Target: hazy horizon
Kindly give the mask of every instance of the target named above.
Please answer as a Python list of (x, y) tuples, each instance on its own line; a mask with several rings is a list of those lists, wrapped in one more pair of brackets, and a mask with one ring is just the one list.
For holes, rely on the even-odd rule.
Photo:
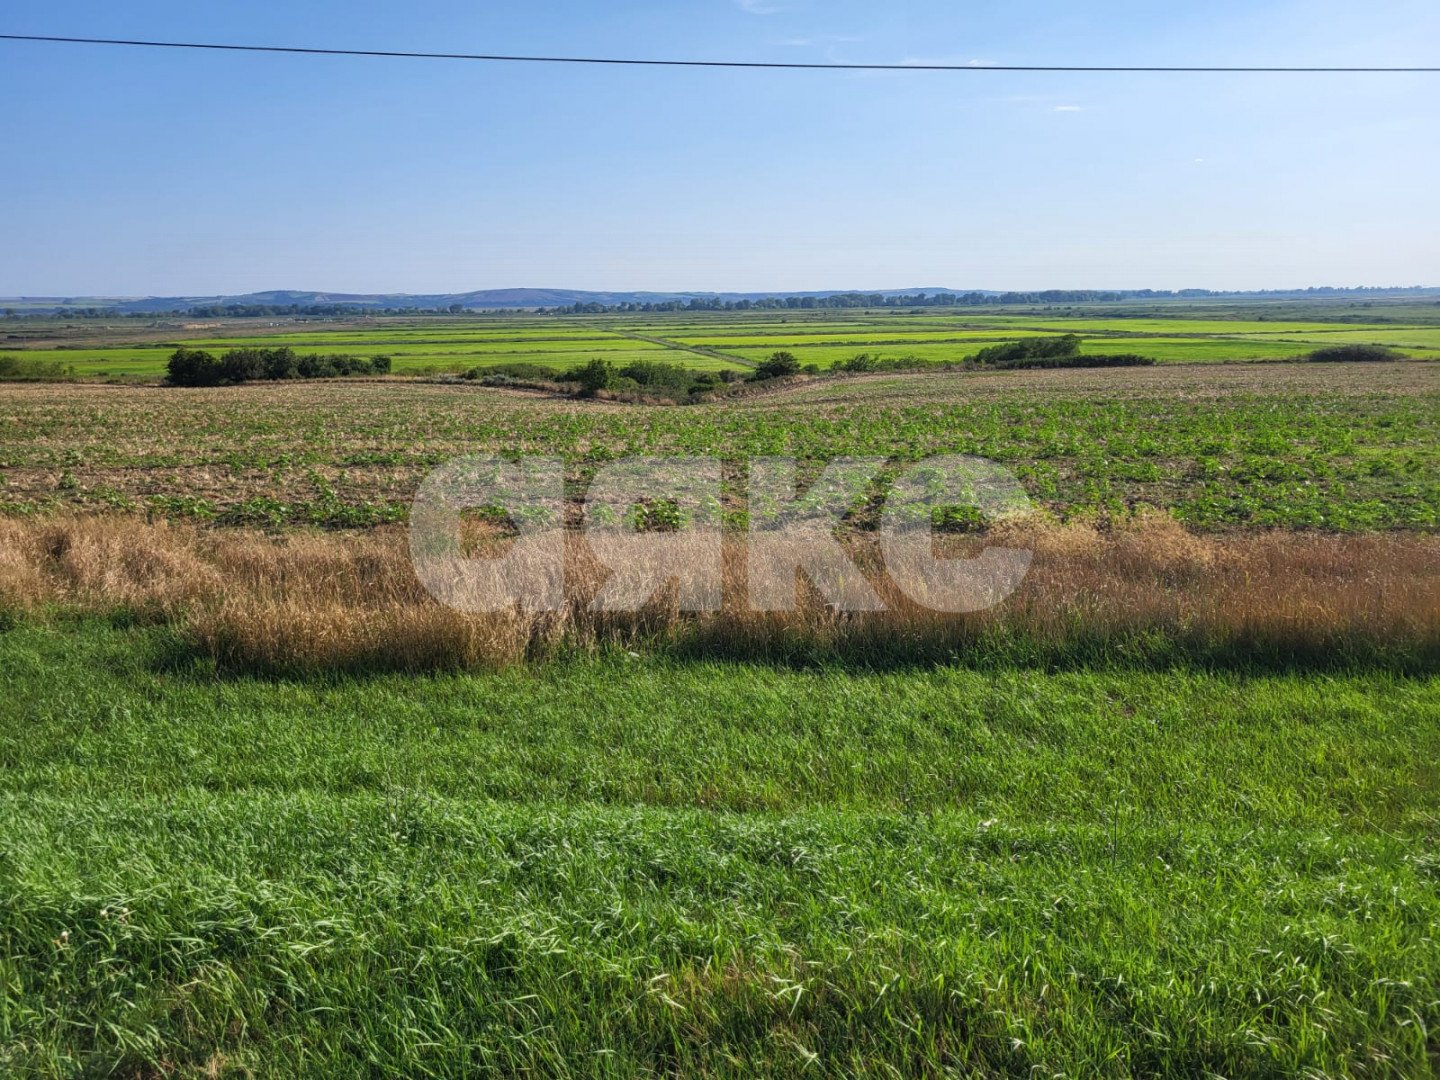
[[(316, 294), (324, 296), (363, 296), (416, 297), (493, 292), (549, 292), (564, 293), (732, 296), (880, 294), (989, 293), (1063, 291), (1126, 292), (1146, 290), (1175, 292), (1204, 286), (1182, 286), (1175, 290), (1146, 285), (1068, 285), (1006, 289), (998, 289), (983, 285), (959, 287), (942, 286), (802, 288), (767, 291), (751, 289), (621, 288), (574, 288), (562, 285), (520, 285), (418, 292), (391, 290), (364, 292), (353, 290), (280, 287), (241, 291), (227, 290), (212, 293), (183, 290), (173, 293), (148, 293), (59, 291), (50, 293), (21, 292), (0, 295), (0, 300), (42, 300), (81, 299), (130, 300), (229, 297), (285, 293)], [(1310, 289), (1404, 291), (1440, 291), (1440, 285), (1355, 283), (1342, 285), (1316, 282), (1302, 285), (1255, 289), (1209, 288), (1214, 293), (1302, 292)]]

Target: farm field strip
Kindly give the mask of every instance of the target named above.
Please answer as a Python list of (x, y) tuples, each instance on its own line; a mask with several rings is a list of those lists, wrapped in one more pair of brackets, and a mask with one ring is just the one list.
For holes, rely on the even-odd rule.
[(738, 461), (761, 455), (793, 455), (812, 463), (847, 455), (883, 455), (906, 461), (941, 453), (975, 454), (1011, 464), (1038, 504), (1060, 515), (1152, 505), (1201, 527), (1277, 525), (1335, 528), (1440, 527), (1440, 366), (1418, 364), (1162, 367), (1116, 371), (960, 373), (842, 380), (698, 407), (654, 409), (543, 399), (480, 387), (382, 383), (251, 386), (170, 393), (142, 387), (0, 385), (0, 502), (15, 511), (53, 506), (169, 507), (177, 513), (223, 510), (266, 498), (296, 513), (370, 505), (402, 516), (423, 474), (451, 456), (488, 452), (561, 455), (579, 472), (616, 457), (651, 454), (718, 455)]
[[(563, 371), (598, 355), (619, 366), (633, 360), (664, 360), (677, 362), (675, 351), (664, 346), (616, 339), (615, 345), (569, 351), (539, 350), (438, 349), (424, 346), (391, 346), (363, 350), (362, 355), (391, 355), (394, 373), (456, 372), (479, 366), (513, 363), (533, 364)], [(162, 377), (173, 348), (155, 349), (122, 348), (49, 351), (37, 354), (74, 368), (78, 375), (97, 374)], [(687, 352), (684, 366), (706, 370), (743, 369), (745, 365)], [(356, 351), (351, 347), (334, 351)]]
[(172, 329), (170, 339), (139, 341), (130, 327), (112, 348), (87, 337), (46, 347), (26, 340), (0, 346), (0, 351), (31, 352), (73, 367), (80, 376), (158, 377), (176, 342), (214, 351), (243, 347), (291, 347), (301, 351), (342, 351), (392, 355), (396, 373), (454, 372), (488, 364), (527, 363), (564, 368), (598, 355), (620, 365), (632, 359), (665, 359), (707, 371), (751, 366), (775, 351), (786, 350), (823, 367), (866, 351), (889, 358), (956, 361), (982, 347), (1020, 337), (1075, 333), (1085, 338), (1084, 352), (1140, 352), (1164, 362), (1276, 359), (1300, 355), (1322, 345), (1352, 342), (1388, 344), (1422, 355), (1440, 346), (1440, 327), (1245, 319), (1071, 317), (953, 313), (912, 315), (792, 311), (785, 313), (648, 314), (632, 316), (567, 317), (501, 316), (450, 323), (378, 322), (373, 326), (348, 324), (331, 329), (274, 330), (255, 326), (256, 333), (198, 336)]
[[(1316, 345), (1301, 342), (1253, 341), (1230, 341), (1200, 338), (1165, 339), (1137, 337), (1131, 338), (1100, 337), (1082, 339), (1081, 351), (1086, 354), (1137, 353), (1164, 362), (1189, 362), (1288, 358), (1301, 356), (1314, 349)], [(796, 344), (787, 348), (803, 363), (815, 363), (825, 368), (864, 351), (889, 359), (912, 358), (929, 361), (959, 361), (982, 346), (917, 343), (896, 346), (816, 345)], [(735, 355), (758, 361), (776, 350), (774, 344), (761, 347), (731, 348)]]
[(1320, 345), (1363, 344), (1379, 344), (1405, 349), (1440, 349), (1440, 328), (1429, 327), (1413, 329), (1392, 329), (1376, 331), (1366, 330), (1336, 330), (1323, 333), (1308, 333), (1294, 338)]

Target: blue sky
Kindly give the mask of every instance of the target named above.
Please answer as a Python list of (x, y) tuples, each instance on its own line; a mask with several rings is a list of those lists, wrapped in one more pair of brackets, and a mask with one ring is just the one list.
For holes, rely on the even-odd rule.
[[(0, 105), (6, 148), (0, 182), (0, 295), (215, 294), (270, 288), (430, 292), (513, 286), (624, 289), (766, 290), (847, 288), (1288, 287), (1312, 284), (1440, 284), (1440, 76), (858, 73), (600, 68), (218, 54), (0, 42)], [(1146, 0), (985, 3), (938, 0), (724, 0), (504, 3), (343, 0), (229, 3), (6, 0), (0, 32), (424, 50), (814, 61), (1002, 63), (1429, 64), (1440, 62), (1440, 6), (1429, 0), (1156, 3)]]

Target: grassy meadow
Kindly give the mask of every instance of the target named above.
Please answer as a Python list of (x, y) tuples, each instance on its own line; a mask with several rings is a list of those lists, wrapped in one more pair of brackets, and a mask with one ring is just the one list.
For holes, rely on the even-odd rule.
[(1440, 682), (1386, 674), (1260, 676), (1189, 671), (971, 671), (959, 666), (890, 674), (600, 658), (480, 676), (216, 682), (202, 670), (165, 668), (165, 632), (86, 623), (0, 634), (0, 682), (17, 722), (1, 732), (0, 1069), (11, 1075), (245, 1076), (506, 1075), (1027, 1075), (1422, 1075), (1434, 1066), (1440, 859), (1435, 848)]
[[(369, 320), (348, 324), (106, 326), (23, 319), (1, 345), (130, 381), (0, 383), (0, 1077), (275, 1078), (534, 1076), (1419, 1077), (1440, 1071), (1440, 376), (1436, 317), (1415, 305), (1356, 310), (1191, 304), (1075, 313), (840, 312)], [(724, 459), (725, 608), (697, 616), (664, 593), (633, 616), (596, 615), (587, 604), (604, 579), (572, 533), (565, 566), (579, 584), (560, 613), (465, 616), (431, 600), (409, 565), (404, 527), (417, 486), (434, 466), (465, 453), (560, 456), (572, 505), (603, 464), (641, 454)], [(794, 613), (743, 611), (744, 465), (756, 457), (794, 455), (804, 480), (841, 455), (886, 457), (890, 470), (946, 452), (987, 456), (1015, 472), (1037, 512), (942, 538), (951, 555), (1003, 543), (1034, 552), (1022, 587), (991, 611), (949, 617), (897, 602), (878, 615), (843, 616), (803, 591)], [(516, 360), (566, 366), (603, 355), (744, 368), (780, 348), (822, 365), (859, 354), (956, 358), (999, 340), (1075, 331), (1089, 352), (1145, 352), (1164, 362), (1143, 368), (908, 372), (797, 379), (708, 403), (672, 407), (586, 399), (413, 375)], [(395, 377), (187, 389), (157, 385), (166, 354), (180, 341), (206, 348), (259, 343), (394, 357)], [(1336, 340), (1400, 346), (1403, 362), (1319, 364), (1286, 360)], [(854, 506), (838, 535), (868, 576), (876, 505)], [(508, 542), (503, 526), (471, 522), (475, 546)]]

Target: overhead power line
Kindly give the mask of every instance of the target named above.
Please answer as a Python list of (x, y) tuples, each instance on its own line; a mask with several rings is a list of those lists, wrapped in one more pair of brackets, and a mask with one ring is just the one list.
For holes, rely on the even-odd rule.
[(236, 52), (463, 61), (698, 68), (870, 71), (1198, 73), (1440, 73), (1440, 67), (1357, 66), (1086, 65), (1044, 65), (901, 63), (825, 63), (622, 58), (611, 57), (478, 54), (254, 45), (7, 34), (0, 34), (0, 40), (14, 41)]

